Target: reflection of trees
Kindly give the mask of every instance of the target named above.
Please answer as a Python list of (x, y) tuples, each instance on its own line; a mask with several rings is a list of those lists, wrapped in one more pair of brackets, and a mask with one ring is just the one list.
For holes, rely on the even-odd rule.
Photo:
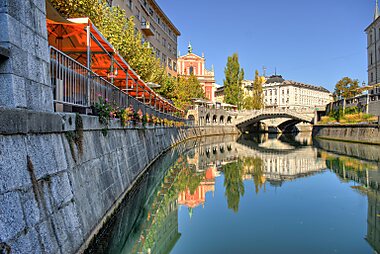
[(244, 166), (244, 170), (245, 174), (249, 174), (253, 176), (253, 179), (256, 193), (258, 193), (260, 188), (261, 189), (264, 185), (265, 181), (265, 178), (263, 174), (264, 172), (264, 165), (263, 160), (259, 157), (254, 157), (250, 158), (246, 158), (243, 160)]
[(340, 169), (357, 171), (372, 170), (376, 170), (379, 168), (378, 167), (375, 163), (371, 162), (366, 162), (355, 158), (344, 156), (340, 156), (327, 153), (323, 151), (321, 153), (321, 157), (326, 160), (326, 164), (328, 168), (335, 170), (340, 170)]
[(203, 173), (196, 172), (195, 168), (190, 167), (186, 162), (186, 164), (181, 170), (174, 184), (174, 189), (176, 190), (177, 194), (188, 189), (189, 189), (191, 195), (193, 195), (196, 189), (197, 189), (201, 182), (204, 178), (204, 173), (202, 172)]
[(237, 212), (239, 208), (240, 197), (244, 195), (243, 172), (243, 163), (240, 159), (236, 162), (230, 163), (223, 166), (222, 169), (223, 170), (225, 179), (224, 178), (225, 193), (226, 199), (227, 197), (228, 208), (232, 209), (235, 212)]
[(143, 227), (144, 228), (140, 238), (141, 242), (135, 244), (138, 245), (142, 244), (142, 246), (136, 248), (144, 251), (142, 253), (147, 253), (158, 248), (157, 243), (161, 241), (158, 240), (163, 237), (162, 234), (168, 232), (161, 232), (168, 227), (164, 225), (171, 222), (167, 219), (172, 216), (173, 212), (177, 210), (177, 200), (179, 193), (188, 189), (192, 194), (197, 188), (204, 177), (204, 173), (199, 173), (187, 163), (187, 161), (180, 157), (169, 169), (166, 174), (160, 189), (157, 192)]

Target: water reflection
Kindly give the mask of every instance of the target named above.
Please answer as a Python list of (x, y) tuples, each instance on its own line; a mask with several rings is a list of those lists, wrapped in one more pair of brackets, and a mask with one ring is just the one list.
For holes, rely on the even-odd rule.
[[(342, 183), (348, 183), (354, 191), (368, 197), (367, 240), (374, 250), (380, 251), (380, 230), (377, 226), (380, 217), (379, 190), (380, 173), (378, 156), (373, 146), (352, 147), (352, 144), (339, 143), (338, 145), (329, 141), (314, 141), (317, 146), (313, 146), (310, 134), (301, 133), (296, 136), (278, 136), (264, 135), (233, 137), (235, 136), (205, 138), (188, 142), (178, 147), (155, 164), (149, 173), (128, 197), (120, 209), (87, 251), (89, 253), (171, 253), (182, 237), (189, 239), (188, 235), (182, 236), (179, 227), (179, 221), (188, 226), (185, 218), (180, 219), (179, 213), (185, 209), (188, 219), (192, 220), (195, 209), (203, 209), (208, 202), (214, 204), (219, 197), (214, 197), (218, 191), (223, 191), (227, 209), (240, 217), (241, 200), (250, 193), (253, 184), (254, 193), (263, 198), (262, 194), (282, 186), (297, 179), (325, 173), (327, 168), (337, 175)], [(310, 253), (322, 253), (339, 252), (337, 247), (332, 244), (310, 252), (308, 247), (298, 243), (292, 250), (299, 250), (303, 248)], [(355, 253), (358, 249), (362, 254), (369, 250), (361, 243), (355, 247), (339, 253)], [(173, 251), (179, 253), (194, 253), (184, 242), (179, 249)], [(208, 216), (203, 222), (206, 229), (213, 220)], [(270, 247), (263, 241), (263, 249), (258, 248), (259, 254)], [(275, 250), (285, 253), (292, 253), (289, 246), (289, 251), (280, 248)], [(241, 247), (245, 253), (248, 248)], [(342, 242), (340, 247), (348, 245)], [(327, 251), (330, 247), (334, 251)], [(292, 230), (285, 231), (291, 234)], [(260, 223), (256, 222), (258, 229)], [(224, 218), (220, 218), (221, 224)]]
[[(330, 151), (321, 150), (321, 157), (326, 161), (328, 168), (338, 175), (342, 182), (350, 182), (354, 185), (350, 187), (367, 196), (368, 200), (367, 233), (366, 239), (373, 249), (378, 253), (380, 252), (380, 228), (379, 224), (380, 220), (380, 164), (377, 156), (379, 147), (375, 146), (340, 143), (335, 144), (332, 141), (318, 140), (318, 147), (324, 147)], [(341, 156), (345, 153), (352, 155), (350, 156)], [(362, 157), (357, 156), (359, 153)], [(373, 152), (377, 150), (377, 154)]]

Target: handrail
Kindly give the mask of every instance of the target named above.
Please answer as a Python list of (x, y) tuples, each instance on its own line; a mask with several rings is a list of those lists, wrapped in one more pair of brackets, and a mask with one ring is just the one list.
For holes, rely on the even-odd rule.
[[(54, 47), (50, 45), (50, 76), (53, 88), (54, 88), (54, 100), (55, 104), (68, 105), (83, 108), (88, 108), (95, 105), (98, 100), (98, 96), (100, 95), (119, 107), (124, 108), (128, 107), (132, 104), (135, 109), (140, 108), (144, 114), (147, 113), (172, 120), (185, 122), (185, 119), (157, 110), (156, 105), (153, 107), (142, 102), (133, 97), (121, 90), (117, 87), (85, 66)], [(165, 103), (169, 103), (161, 97), (159, 98)]]

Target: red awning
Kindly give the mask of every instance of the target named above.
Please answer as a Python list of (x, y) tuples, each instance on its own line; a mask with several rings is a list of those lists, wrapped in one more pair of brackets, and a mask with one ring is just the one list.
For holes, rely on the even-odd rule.
[[(132, 96), (140, 99), (145, 97), (145, 99), (154, 98), (160, 102), (157, 103), (170, 109), (170, 111), (181, 111), (175, 107), (165, 99), (160, 96), (149, 87), (117, 52), (92, 23), (89, 18), (77, 18), (73, 19), (68, 19), (69, 23), (65, 22), (59, 22), (47, 19), (48, 38), (49, 44), (66, 54), (83, 65), (89, 68), (98, 75), (104, 78)], [(87, 63), (88, 51), (90, 51), (90, 64)], [(89, 34), (86, 32), (89, 28)]]

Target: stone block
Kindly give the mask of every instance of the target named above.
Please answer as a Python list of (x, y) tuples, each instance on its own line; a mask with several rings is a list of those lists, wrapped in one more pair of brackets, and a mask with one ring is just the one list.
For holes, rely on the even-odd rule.
[(26, 192), (20, 194), (23, 209), (26, 223), (26, 225), (30, 228), (34, 227), (40, 220), (41, 218), (41, 214), (37, 199), (38, 199), (38, 195), (35, 194), (33, 188), (29, 188)]
[(16, 19), (11, 16), (4, 14), (5, 15), (0, 15), (0, 23), (4, 28), (4, 34), (3, 31), (0, 35), (0, 41), (3, 42), (9, 42), (9, 43), (18, 47), (21, 47), (21, 24)]
[(26, 1), (31, 1), (31, 3), (41, 11), (46, 17), (46, 4), (44, 0), (28, 0)]
[[(33, 37), (34, 39), (35, 51), (36, 56), (44, 61), (45, 61), (45, 65), (44, 68), (46, 68), (45, 66), (49, 66), (50, 57), (48, 41), (44, 38), (43, 37), (38, 35), (34, 35)], [(47, 69), (47, 73), (49, 73), (49, 70)]]
[(21, 26), (20, 24), (21, 36), (21, 46), (20, 48), (24, 50), (29, 54), (34, 55), (36, 55), (36, 50), (37, 50), (35, 46), (36, 45), (35, 38), (36, 37), (35, 34), (31, 28), (27, 26), (22, 24)]
[(31, 82), (31, 84), (26, 86), (26, 93), (27, 105), (28, 109), (39, 111), (43, 111), (52, 112), (53, 110), (53, 95), (52, 88), (50, 87), (45, 86), (39, 83), (33, 82)]
[(20, 111), (22, 110), (5, 109), (1, 109), (0, 107), (0, 134), (16, 134), (27, 133), (28, 126), (27, 125), (27, 119), (26, 114), (22, 114)]
[(24, 229), (26, 225), (24, 219), (22, 210), (21, 201), (17, 192), (8, 192), (0, 195), (0, 239), (4, 242), (6, 242)]
[[(38, 180), (45, 177), (53, 174), (64, 169), (67, 165), (65, 162), (62, 146), (61, 140), (59, 135), (29, 135), (26, 139), (28, 153), (33, 164), (34, 170), (35, 175)], [(63, 164), (59, 165), (58, 162)]]
[(54, 201), (54, 205), (55, 207), (59, 207), (63, 206), (63, 204), (68, 202), (72, 200), (73, 199), (73, 195), (69, 179), (67, 173), (65, 173), (52, 177), (51, 182), (51, 191)]
[(9, 17), (8, 14), (4, 13), (0, 13), (0, 26), (2, 29), (1, 28), (0, 38), (0, 42), (8, 42), (10, 41), (9, 36), (9, 20), (8, 22)]
[(11, 64), (11, 73), (12, 73), (21, 77), (28, 78), (29, 78), (28, 65), (28, 53), (22, 49), (13, 45), (12, 44), (10, 48), (11, 52), (11, 58), (10, 56)]
[(39, 243), (37, 231), (34, 228), (30, 229), (26, 232), (22, 234), (12, 243), (9, 245), (11, 245), (12, 253), (19, 254), (27, 253), (30, 254), (36, 253), (34, 254), (41, 253), (42, 251)]
[(0, 136), (0, 193), (31, 185), (30, 176), (27, 170), (27, 161), (25, 139), (21, 136)]
[(27, 71), (28, 75), (27, 76), (29, 80), (39, 83), (44, 83), (43, 70), (42, 62), (37, 56), (29, 54), (27, 56), (27, 63), (26, 61), (27, 67)]
[(13, 92), (14, 102), (14, 106), (18, 108), (26, 108), (27, 106), (26, 96), (25, 79), (22, 77), (18, 77), (20, 76), (13, 75)]
[(13, 76), (15, 75), (7, 74), (5, 75), (0, 75), (0, 95), (1, 93), (0, 100), (0, 106), (5, 107), (15, 107), (14, 104), (13, 85)]
[(38, 232), (40, 237), (43, 250), (43, 253), (58, 253), (59, 249), (58, 245), (57, 240), (54, 236), (55, 236), (50, 220), (48, 220), (38, 225)]
[(34, 30), (36, 33), (44, 38), (47, 38), (47, 33), (46, 18), (46, 14), (39, 9), (38, 8), (34, 8)]

